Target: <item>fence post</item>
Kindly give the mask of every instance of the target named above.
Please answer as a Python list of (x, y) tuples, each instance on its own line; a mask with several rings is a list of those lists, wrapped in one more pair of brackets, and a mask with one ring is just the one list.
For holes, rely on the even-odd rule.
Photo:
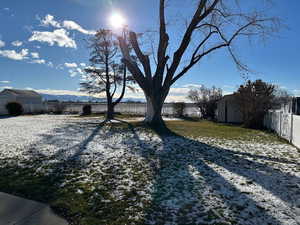
[(281, 124), (282, 120), (282, 114), (280, 111), (279, 116), (279, 134), (281, 138), (282, 134), (281, 136), (282, 133), (282, 122)]
[(293, 143), (293, 111), (291, 114), (291, 128), (290, 135), (291, 133), (290, 138), (290, 143)]

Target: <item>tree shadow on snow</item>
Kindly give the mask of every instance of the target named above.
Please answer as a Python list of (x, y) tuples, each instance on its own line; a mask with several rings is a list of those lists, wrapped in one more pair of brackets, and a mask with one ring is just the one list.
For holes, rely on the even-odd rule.
[[(212, 146), (179, 135), (171, 131), (166, 135), (156, 131), (162, 142), (162, 147), (154, 150), (151, 142), (140, 138), (136, 128), (129, 123), (121, 121), (126, 124), (133, 135), (134, 145), (139, 145), (141, 150), (139, 154), (152, 163), (155, 178), (152, 196), (152, 202), (146, 217), (147, 224), (252, 224), (282, 224), (278, 219), (271, 215), (265, 207), (270, 197), (276, 203), (276, 198), (284, 202), (271, 207), (284, 207), (285, 212), (292, 220), (295, 214), (291, 209), (296, 205), (300, 194), (297, 184), (300, 185), (300, 178), (269, 166), (266, 162), (276, 162), (300, 166), (297, 162), (230, 150)], [(256, 198), (255, 192), (259, 192), (260, 200)], [(258, 159), (265, 160), (264, 164), (255, 160)], [(153, 165), (153, 155), (155, 155), (156, 163)], [(270, 193), (270, 196), (264, 196), (264, 193)], [(244, 185), (243, 191), (238, 188)], [(233, 177), (240, 177), (236, 181)], [(133, 149), (131, 145), (127, 149)]]
[[(29, 146), (25, 156), (26, 160), (22, 161), (26, 166), (20, 170), (18, 166), (19, 162), (15, 165), (11, 165), (0, 171), (0, 185), (1, 191), (34, 200), (44, 202), (50, 204), (54, 202), (59, 202), (55, 209), (60, 215), (65, 217), (72, 224), (80, 224), (76, 218), (81, 216), (67, 210), (64, 206), (69, 204), (67, 199), (58, 199), (62, 194), (61, 189), (58, 185), (66, 182), (70, 179), (75, 179), (81, 175), (80, 172), (88, 167), (92, 160), (88, 161), (83, 159), (83, 155), (87, 154), (86, 151), (89, 147), (89, 145), (99, 133), (105, 123), (77, 122), (78, 121), (65, 124), (57, 127), (49, 133), (40, 134), (40, 140)], [(63, 194), (70, 197), (70, 202), (76, 199), (73, 192)], [(78, 187), (71, 187), (76, 191)], [(100, 158), (102, 153), (97, 153)], [(61, 203), (60, 201), (67, 201)]]
[(14, 116), (6, 115), (1, 116), (0, 114), (0, 119), (4, 119), (13, 118), (13, 117)]
[[(40, 160), (42, 165), (43, 160), (57, 160), (56, 167), (49, 172), (49, 177), (53, 176), (60, 183), (64, 182), (66, 174), (75, 169), (81, 170), (88, 167), (93, 160), (93, 155), (88, 162), (83, 156), (89, 153), (90, 144), (101, 146), (101, 140), (126, 131), (131, 133), (131, 140), (123, 140), (124, 147), (133, 154), (137, 154), (145, 160), (152, 169), (154, 176), (150, 202), (145, 209), (145, 224), (176, 224), (180, 225), (197, 224), (243, 224), (247, 225), (260, 224), (270, 224), (275, 225), (283, 224), (265, 207), (271, 199), (277, 204), (271, 207), (283, 207), (287, 218), (295, 215), (292, 209), (300, 195), (298, 187), (300, 183), (300, 178), (291, 174), (283, 172), (267, 164), (282, 163), (299, 167), (299, 163), (291, 161), (215, 147), (179, 135), (171, 132), (167, 135), (156, 132), (160, 140), (140, 138), (139, 128), (127, 122), (119, 120), (126, 128), (109, 131), (99, 137), (99, 133), (104, 124), (84, 122), (73, 122), (54, 129), (51, 134), (41, 134), (41, 140), (30, 147), (28, 152), (29, 158)], [(49, 147), (50, 158), (43, 152), (39, 151), (39, 143)], [(55, 199), (55, 186), (49, 199)], [(101, 153), (95, 152), (97, 160), (101, 159)], [(257, 159), (265, 161), (259, 163)]]

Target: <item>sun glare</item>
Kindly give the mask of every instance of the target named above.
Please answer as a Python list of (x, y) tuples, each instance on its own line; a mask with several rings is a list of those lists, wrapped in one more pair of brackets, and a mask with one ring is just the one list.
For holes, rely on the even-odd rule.
[(114, 13), (110, 18), (110, 22), (112, 26), (116, 28), (120, 28), (124, 26), (126, 22), (124, 17), (119, 13)]

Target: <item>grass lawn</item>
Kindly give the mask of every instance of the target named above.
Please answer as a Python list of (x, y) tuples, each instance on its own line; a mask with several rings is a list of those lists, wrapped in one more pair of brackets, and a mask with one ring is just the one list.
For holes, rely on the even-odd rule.
[(169, 129), (182, 136), (193, 137), (193, 138), (204, 137), (209, 137), (222, 139), (233, 140), (242, 140), (249, 141), (253, 140), (264, 141), (286, 142), (286, 141), (271, 133), (265, 131), (261, 131), (257, 130), (244, 128), (239, 125), (234, 125), (218, 123), (213, 122), (209, 121), (188, 121), (167, 121), (167, 125)]
[[(204, 120), (200, 120), (197, 118), (185, 118), (187, 119), (180, 120), (166, 121), (167, 127), (172, 131), (182, 136), (195, 138), (200, 137), (210, 137), (223, 139), (238, 140), (257, 140), (262, 141), (264, 140), (268, 141), (272, 141), (287, 142), (287, 141), (270, 132), (244, 128), (241, 125), (231, 124), (216, 123), (211, 121)], [(114, 118), (121, 120), (129, 120), (134, 118), (141, 117), (137, 115), (117, 114)], [(99, 114), (94, 114), (86, 116), (80, 116), (80, 118), (105, 118), (104, 112)], [(131, 122), (132, 125), (136, 127), (140, 127), (144, 125), (140, 122)], [(126, 127), (126, 125), (121, 125), (122, 127)], [(75, 117), (78, 118), (78, 116)]]
[[(260, 224), (266, 224), (264, 218), (268, 218), (268, 223), (275, 224), (281, 221), (281, 214), (293, 218), (291, 209), (277, 206), (278, 198), (284, 202), (288, 201), (288, 195), (296, 196), (294, 189), (287, 189), (281, 182), (289, 183), (297, 179), (292, 173), (299, 174), (300, 168), (296, 160), (300, 154), (297, 150), (273, 134), (232, 125), (219, 124), (207, 121), (167, 121), (168, 128), (184, 138), (169, 138), (161, 140), (154, 132), (142, 127), (141, 122), (113, 123), (100, 128), (93, 123), (94, 116), (81, 118), (70, 116), (63, 123), (59, 122), (53, 116), (46, 120), (58, 122), (52, 130), (46, 131), (30, 145), (16, 148), (11, 151), (23, 151), (18, 155), (0, 156), (0, 191), (47, 203), (59, 214), (67, 218), (70, 224), (87, 225), (105, 224), (109, 225), (130, 224), (203, 224), (248, 224), (240, 215), (242, 211), (249, 214), (249, 223), (256, 221)], [(76, 157), (68, 157), (68, 151), (76, 150)], [(256, 172), (256, 167), (268, 174), (265, 178), (264, 173)], [(246, 203), (237, 203), (241, 196)], [(53, 148), (55, 154), (46, 155)], [(284, 170), (288, 170), (290, 175), (284, 175)], [(64, 152), (63, 158), (56, 152)], [(265, 211), (269, 203), (273, 207)], [(232, 191), (232, 197), (225, 196)], [(267, 192), (259, 189), (262, 185)], [(260, 212), (250, 211), (257, 208)], [(126, 119), (121, 115), (117, 119)], [(77, 140), (85, 136), (81, 142)], [(274, 183), (278, 182), (276, 189)], [(45, 124), (44, 118), (40, 118)]]

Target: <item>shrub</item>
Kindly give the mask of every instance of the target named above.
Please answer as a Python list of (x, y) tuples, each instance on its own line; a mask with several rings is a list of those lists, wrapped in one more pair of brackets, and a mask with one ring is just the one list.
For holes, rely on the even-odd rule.
[(24, 110), (23, 109), (22, 105), (18, 103), (14, 102), (10, 102), (12, 103), (8, 103), (6, 106), (6, 108), (11, 116), (17, 116), (22, 115)]
[(61, 102), (57, 102), (56, 104), (55, 102), (54, 109), (54, 114), (58, 114), (59, 115), (64, 113), (65, 107), (66, 109), (65, 103)]
[(83, 115), (91, 115), (92, 113), (92, 109), (91, 105), (85, 105), (84, 107), (83, 105), (83, 109), (82, 112), (83, 110)]
[(174, 109), (175, 117), (179, 117), (180, 118), (184, 116), (183, 113), (184, 115), (185, 103), (183, 102), (178, 102), (173, 104)]
[(235, 99), (239, 105), (243, 118), (243, 123), (245, 127), (250, 128), (255, 128), (259, 129), (263, 128), (263, 119), (267, 112), (271, 109), (274, 104), (275, 94), (276, 87), (272, 84), (267, 83), (261, 80), (252, 81), (248, 80), (243, 86), (242, 84), (235, 94)]

